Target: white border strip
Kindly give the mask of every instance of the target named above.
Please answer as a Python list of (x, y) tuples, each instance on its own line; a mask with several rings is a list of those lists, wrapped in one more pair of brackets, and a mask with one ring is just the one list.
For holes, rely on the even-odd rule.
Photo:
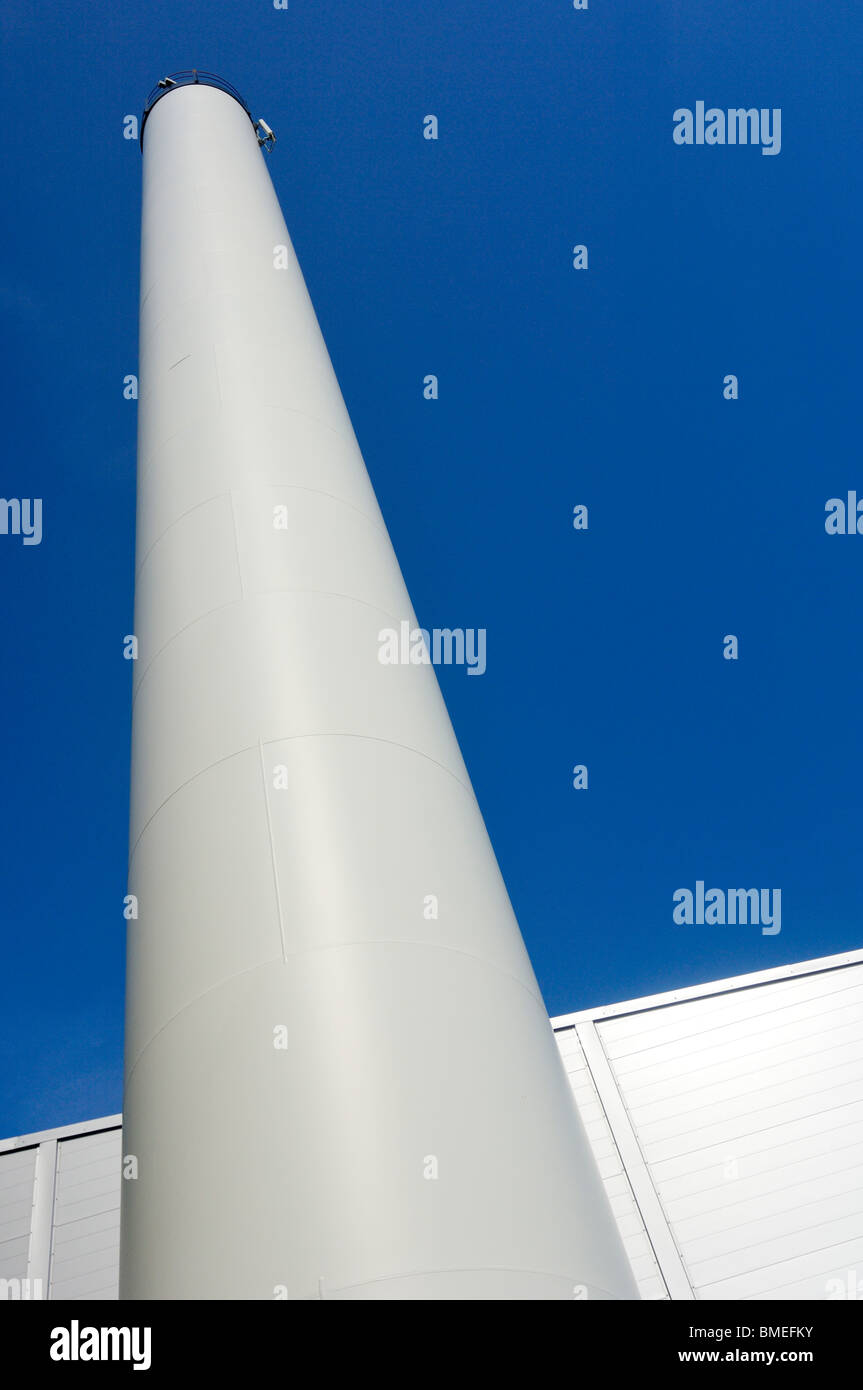
[(595, 1025), (591, 1020), (577, 1024), (575, 1030), (624, 1168), (625, 1173), (669, 1296), (673, 1300), (695, 1300), (694, 1292), (646, 1163)]
[(42, 1142), (37, 1149), (35, 1168), (33, 1202), (27, 1272), (27, 1277), (31, 1282), (31, 1288), (40, 1288), (42, 1299), (49, 1299), (50, 1269), (53, 1239), (54, 1207), (58, 1152), (58, 1140), (50, 1139)]

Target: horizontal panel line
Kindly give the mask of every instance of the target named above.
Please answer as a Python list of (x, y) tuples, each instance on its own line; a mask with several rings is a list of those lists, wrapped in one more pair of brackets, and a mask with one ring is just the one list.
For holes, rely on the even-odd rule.
[[(773, 1133), (791, 1124), (799, 1124), (805, 1120), (817, 1119), (820, 1115), (840, 1112), (854, 1105), (863, 1104), (863, 1101), (842, 1102), (835, 1106), (829, 1106), (820, 1111), (813, 1111), (804, 1116), (776, 1122), (757, 1130), (750, 1130), (736, 1137), (737, 1141), (759, 1134)], [(690, 1150), (682, 1150), (672, 1155), (667, 1155), (660, 1159), (648, 1159), (651, 1169), (658, 1163), (668, 1162), (676, 1158), (682, 1158), (735, 1142), (735, 1137), (725, 1140), (715, 1140)]]
[[(792, 1045), (786, 1042), (774, 1043), (767, 1047), (746, 1052), (745, 1057), (738, 1058), (709, 1065), (705, 1070), (712, 1070), (724, 1067), (738, 1067), (744, 1062), (748, 1063), (769, 1053)], [(795, 1065), (799, 1061), (834, 1051), (836, 1046), (861, 1046), (858, 1032), (845, 1044), (834, 1044), (805, 1053), (800, 1053), (791, 1058), (774, 1063), (775, 1067)], [(633, 1105), (648, 1104), (652, 1102), (642, 1102), (631, 1099), (640, 1091), (660, 1087), (670, 1087), (674, 1084), (672, 1076), (651, 1082), (646, 1082), (631, 1088), (627, 1087), (627, 1094)], [(856, 1027), (852, 1022), (833, 1029), (820, 1031), (812, 1036), (820, 1038), (829, 1037), (838, 1032)], [(703, 1089), (704, 1083), (702, 1072), (700, 1082), (691, 1087), (676, 1089), (674, 1094), (681, 1096)], [(734, 1076), (706, 1084), (711, 1085), (733, 1084)], [(681, 1080), (689, 1075), (689, 1071), (679, 1073)]]
[[(745, 1020), (731, 1020), (720, 1026), (705, 1030), (695, 1028), (691, 1032), (674, 1039), (668, 1039), (626, 1052), (610, 1055), (609, 1059), (617, 1074), (619, 1063), (629, 1057), (641, 1057), (648, 1052), (655, 1052), (662, 1048), (682, 1047), (691, 1039), (702, 1038), (708, 1033), (725, 1033), (725, 1039), (719, 1037), (702, 1048), (687, 1048), (688, 1057), (722, 1046), (731, 1027), (735, 1030), (735, 1038), (742, 1041), (751, 1036), (758, 1036), (760, 1029), (747, 1031), (742, 1025), (760, 1020), (772, 1026), (778, 1014), (801, 1008), (807, 1004), (818, 1004), (827, 998), (833, 1000), (840, 995), (859, 993), (863, 1003), (863, 984), (855, 983), (849, 986), (845, 986), (815, 1000), (811, 999), (799, 1000), (775, 1011), (766, 1006), (763, 1012), (755, 1014)], [(646, 1061), (643, 1067), (634, 1067), (623, 1072), (622, 1076), (629, 1076), (657, 1062)], [(784, 1025), (781, 1021), (776, 1027), (791, 1026), (804, 1020), (787, 1019)], [(814, 1020), (819, 1017), (818, 1010), (814, 1009), (811, 1016)], [(858, 1001), (849, 1001), (848, 1008)]]
[[(716, 1191), (717, 1184), (713, 1183), (704, 1188), (696, 1189), (678, 1196), (666, 1196), (664, 1203), (667, 1207), (676, 1202), (686, 1201), (696, 1197), (702, 1193)], [(838, 1147), (832, 1146), (823, 1152), (830, 1153), (842, 1152), (846, 1148), (859, 1149), (861, 1145), (860, 1138), (847, 1145)], [(797, 1160), (793, 1160), (788, 1164), (789, 1168), (805, 1163), (812, 1163), (823, 1157), (822, 1153)], [(793, 1187), (806, 1180), (802, 1179), (794, 1179), (790, 1182), (779, 1187), (771, 1186), (769, 1192), (782, 1191), (789, 1187)], [(725, 1205), (721, 1204), (716, 1207), (706, 1208), (699, 1214), (707, 1215), (715, 1211), (728, 1209)], [(753, 1174), (747, 1178), (739, 1179), (739, 1181), (751, 1182), (758, 1177), (770, 1176), (766, 1169), (763, 1174)], [(840, 1126), (824, 1133), (835, 1133), (846, 1126)], [(824, 1178), (834, 1176), (834, 1171), (824, 1174)], [(669, 1220), (674, 1221), (690, 1218), (672, 1218), (669, 1214)], [(743, 1198), (739, 1201), (754, 1200), (753, 1198)], [(844, 1168), (836, 1172), (849, 1171)], [(760, 1153), (770, 1151), (761, 1149)], [(723, 1181), (738, 1181), (735, 1179)]]

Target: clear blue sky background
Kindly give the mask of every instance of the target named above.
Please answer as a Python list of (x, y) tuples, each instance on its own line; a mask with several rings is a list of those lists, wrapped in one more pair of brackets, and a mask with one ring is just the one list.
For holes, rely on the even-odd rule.
[[(45, 539), (37, 548), (0, 535), (2, 778), (0, 806), (0, 1136), (77, 1121), (120, 1109), (131, 670), (121, 640), (131, 630), (136, 406), (122, 397), (123, 375), (136, 371), (141, 157), (121, 128), (162, 74), (197, 65), (231, 80), (280, 137), (269, 166), (415, 606), (425, 626), (486, 627), (489, 669), (482, 679), (445, 669), (441, 683), (550, 1012), (557, 1013), (861, 946), (861, 635), (863, 538), (825, 535), (824, 501), (863, 485), (860, 457), (860, 11), (855, 7), (794, 0), (597, 0), (580, 13), (566, 0), (435, 0), (434, 4), (292, 0), (286, 13), (264, 0), (167, 0), (74, 7), (8, 0), (2, 9), (3, 223), (3, 496), (43, 498)], [(782, 152), (673, 145), (672, 111), (701, 99), (718, 106), (782, 107)], [(701, 878), (710, 885), (782, 888), (782, 934), (763, 938), (756, 927), (675, 927), (671, 894)], [(576, 502), (590, 506), (590, 531), (574, 533), (570, 517)], [(571, 269), (573, 244), (589, 245), (589, 272)], [(422, 400), (422, 376), (440, 376), (440, 401)], [(573, 764), (589, 765), (589, 791), (571, 789)], [(739, 636), (740, 661), (722, 660), (724, 634)], [(740, 401), (723, 401), (723, 376), (739, 375)], [(439, 116), (440, 141), (422, 139), (422, 117)]]

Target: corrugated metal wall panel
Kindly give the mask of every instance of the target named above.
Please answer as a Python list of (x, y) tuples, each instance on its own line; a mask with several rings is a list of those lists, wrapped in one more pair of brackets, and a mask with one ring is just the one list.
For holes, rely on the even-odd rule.
[(50, 1298), (117, 1299), (119, 1273), (119, 1226), (121, 1167), (121, 1130), (115, 1130), (65, 1139), (59, 1143), (51, 1269)]

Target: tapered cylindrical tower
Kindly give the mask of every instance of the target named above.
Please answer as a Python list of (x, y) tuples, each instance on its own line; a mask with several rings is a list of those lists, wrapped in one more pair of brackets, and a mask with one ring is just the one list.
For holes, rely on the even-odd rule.
[(550, 1299), (636, 1297), (625, 1256), (573, 1103), (540, 995), (431, 665), (382, 664), (380, 634), (414, 615), (246, 107), (221, 83), (169, 83), (143, 125), (144, 186), (141, 291), (135, 663), (129, 889), (139, 914), (129, 922), (121, 1296), (128, 1299)]

